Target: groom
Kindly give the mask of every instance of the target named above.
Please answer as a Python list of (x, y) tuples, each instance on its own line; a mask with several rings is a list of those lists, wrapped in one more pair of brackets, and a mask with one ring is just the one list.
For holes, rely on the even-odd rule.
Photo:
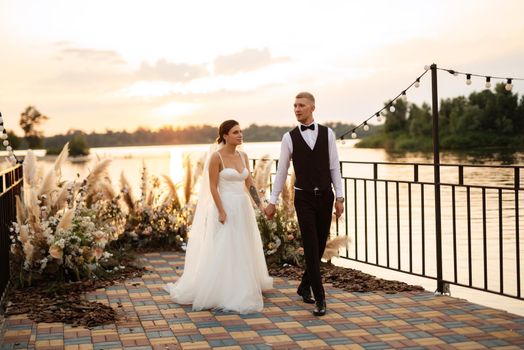
[[(340, 168), (335, 133), (330, 129), (313, 121), (313, 113), (315, 106), (315, 100), (313, 94), (306, 92), (301, 92), (295, 97), (294, 110), (299, 125), (283, 136), (277, 172), (269, 203), (264, 212), (269, 219), (273, 218), (276, 210), (275, 205), (282, 190), (287, 177), (289, 165), (292, 159), (296, 178), (294, 203), (303, 242), (306, 266), (302, 279), (297, 291), (305, 303), (316, 303), (313, 313), (316, 316), (323, 316), (326, 312), (325, 294), (320, 273), (320, 260), (324, 252), (331, 225), (334, 197), (332, 189), (332, 183), (336, 193), (335, 206), (335, 214), (337, 218), (343, 213), (344, 205)], [(314, 300), (310, 297), (313, 290)]]

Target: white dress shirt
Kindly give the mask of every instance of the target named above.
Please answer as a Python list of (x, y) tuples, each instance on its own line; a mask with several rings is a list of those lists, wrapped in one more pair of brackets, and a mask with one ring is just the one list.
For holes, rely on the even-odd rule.
[[(275, 205), (278, 201), (278, 197), (282, 190), (288, 175), (288, 171), (290, 164), (293, 151), (293, 143), (289, 132), (286, 132), (282, 138), (281, 149), (279, 160), (278, 167), (269, 202)], [(329, 160), (331, 177), (331, 181), (335, 190), (336, 197), (343, 197), (342, 183), (338, 153), (336, 146), (336, 137), (332, 129), (328, 128), (328, 140)], [(302, 131), (299, 124), (299, 130), (303, 138), (310, 148), (313, 149), (317, 140), (318, 132), (318, 125), (315, 121), (315, 130), (307, 129)], [(296, 191), (301, 189), (295, 187)]]

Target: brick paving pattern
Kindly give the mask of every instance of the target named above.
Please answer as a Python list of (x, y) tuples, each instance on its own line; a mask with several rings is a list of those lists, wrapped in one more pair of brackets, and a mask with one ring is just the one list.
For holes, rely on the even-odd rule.
[(146, 265), (151, 272), (132, 280), (87, 294), (87, 298), (117, 308), (121, 316), (117, 323), (88, 329), (57, 323), (34, 323), (24, 315), (11, 316), (6, 319), (0, 332), (0, 349), (82, 350), (123, 349), (137, 350), (198, 349), (218, 348), (223, 349), (359, 349), (373, 350), (388, 349), (524, 349), (524, 317), (478, 305), (448, 296), (436, 296), (428, 292), (390, 294), (380, 293), (350, 293), (326, 285), (328, 312), (326, 316), (318, 318), (311, 314), (313, 305), (304, 304), (296, 294), (297, 281), (275, 278), (275, 289), (265, 295), (265, 307), (262, 312), (246, 315), (214, 311), (193, 312), (190, 306), (182, 306), (172, 302), (161, 285), (176, 280), (183, 270), (184, 256), (177, 252), (143, 254)]

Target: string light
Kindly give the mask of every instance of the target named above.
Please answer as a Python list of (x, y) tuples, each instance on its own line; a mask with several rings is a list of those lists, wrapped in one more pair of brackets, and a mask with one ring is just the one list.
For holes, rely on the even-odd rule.
[[(408, 98), (406, 93), (413, 85), (416, 89), (420, 87), (420, 79), (432, 68), (428, 65), (424, 65), (424, 72), (411, 84), (398, 95), (382, 108), (353, 129), (344, 133), (344, 134), (339, 137), (342, 141), (350, 132), (352, 138), (357, 138), (356, 130), (361, 127), (367, 131), (369, 128), (368, 121), (375, 117), (378, 123), (382, 121), (381, 112), (387, 108), (392, 114), (396, 110), (393, 104), (399, 98), (404, 101)], [(462, 75), (466, 75), (466, 85), (472, 85), (472, 77), (480, 77), (485, 78), (485, 86), (487, 89), (491, 88), (491, 79), (506, 80), (505, 88), (507, 91), (511, 91), (513, 87), (513, 81), (524, 81), (524, 78), (509, 78), (492, 76), (482, 75), (471, 73), (460, 72), (452, 69), (442, 68), (435, 67), (438, 70), (446, 71), (454, 76)]]
[(497, 80), (506, 81), (505, 87), (507, 91), (511, 91), (513, 87), (512, 81), (524, 81), (524, 78), (517, 78), (513, 77), (511, 78), (488, 75), (476, 74), (472, 73), (460, 72), (452, 69), (442, 68), (437, 68), (437, 70), (447, 71), (449, 73), (455, 76), (459, 75), (466, 75), (466, 82), (469, 86), (471, 84), (467, 82), (473, 77), (479, 77), (485, 79), (485, 87), (489, 89), (492, 85), (491, 82), (493, 79)]
[(13, 151), (13, 149), (9, 142), (7, 132), (4, 126), (4, 120), (0, 111), (0, 139), (4, 140), (3, 141), (2, 143), (5, 147), (7, 152), (8, 152), (8, 156), (6, 158), (7, 161), (13, 165), (20, 162), (15, 155)]
[(413, 81), (408, 87), (404, 89), (394, 98), (387, 104), (378, 111), (358, 125), (354, 128), (346, 132), (339, 137), (342, 141), (346, 135), (351, 134), (352, 139), (358, 137), (356, 130), (361, 127), (366, 131), (370, 129), (368, 122), (370, 119), (375, 118), (378, 123), (382, 122), (381, 112), (387, 109), (392, 113), (394, 113), (396, 109), (393, 103), (398, 99), (405, 101), (407, 101), (407, 92), (413, 85), (417, 88), (420, 87), (420, 79), (430, 70), (430, 66), (426, 65), (424, 68), (424, 72)]

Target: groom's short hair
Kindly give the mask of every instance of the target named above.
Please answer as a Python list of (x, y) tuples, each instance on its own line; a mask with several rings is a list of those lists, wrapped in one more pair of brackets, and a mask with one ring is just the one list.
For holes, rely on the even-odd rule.
[(315, 104), (315, 99), (313, 95), (311, 93), (307, 92), (301, 92), (296, 95), (297, 100), (299, 98), (305, 98), (309, 100)]

